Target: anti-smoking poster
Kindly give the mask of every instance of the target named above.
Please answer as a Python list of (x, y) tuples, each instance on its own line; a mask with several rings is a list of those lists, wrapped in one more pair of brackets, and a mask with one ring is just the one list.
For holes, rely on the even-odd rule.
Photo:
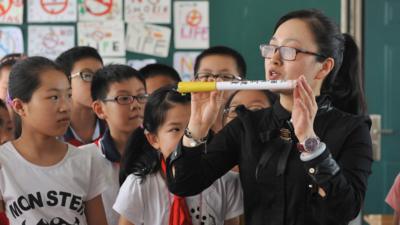
[(118, 20), (122, 20), (122, 4), (123, 4), (122, 0), (78, 0), (78, 7), (79, 21), (103, 21)]
[(125, 55), (124, 27), (123, 21), (109, 21), (105, 22), (82, 22), (78, 23), (78, 45), (83, 46), (91, 46), (95, 48), (99, 51), (100, 55), (107, 57), (124, 57)]
[(140, 23), (136, 24), (129, 24), (127, 30), (126, 40), (127, 50), (138, 53), (151, 55), (161, 57), (167, 57), (169, 52), (170, 43), (171, 35), (171, 29), (167, 27), (157, 25), (153, 25)]
[(174, 3), (174, 26), (175, 48), (180, 49), (204, 49), (209, 47), (209, 3), (205, 1), (178, 1)]
[(24, 45), (22, 32), (20, 28), (18, 27), (0, 27), (0, 57), (2, 57), (8, 54), (13, 53), (23, 53), (24, 51)]
[(195, 77), (193, 76), (194, 70), (194, 64), (197, 57), (200, 53), (201, 52), (175, 52), (174, 54), (173, 63), (174, 67), (180, 75), (182, 80), (185, 81), (189, 81), (193, 79)]
[(43, 56), (52, 59), (54, 59), (63, 52), (75, 46), (75, 30), (74, 26), (61, 26), (33, 25), (28, 26), (28, 56)]
[(0, 0), (0, 23), (15, 24), (22, 24), (23, 22), (23, 11), (24, 7), (23, 0)]
[(28, 6), (28, 22), (75, 22), (77, 19), (77, 2), (69, 0), (27, 0)]
[(169, 24), (171, 21), (171, 0), (125, 0), (124, 13), (126, 23), (138, 23), (136, 22), (145, 23)]

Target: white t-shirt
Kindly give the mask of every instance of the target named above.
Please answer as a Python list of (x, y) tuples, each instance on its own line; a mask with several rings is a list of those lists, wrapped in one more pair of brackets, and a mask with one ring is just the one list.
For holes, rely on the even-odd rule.
[(104, 205), (108, 225), (118, 225), (119, 214), (112, 209), (112, 207), (117, 197), (120, 188), (119, 181), (119, 174), (120, 168), (119, 164), (111, 162), (112, 161), (107, 160), (101, 150), (101, 146), (97, 146), (97, 145), (94, 143), (78, 147), (85, 151), (91, 151), (95, 154), (100, 155), (105, 165), (104, 169), (104, 173), (107, 178), (107, 183), (109, 184), (106, 190), (102, 194), (103, 205)]
[(36, 165), (28, 161), (20, 155), (10, 141), (0, 147), (0, 199), (4, 200), (6, 214), (12, 224), (34, 225), (35, 224), (73, 224), (86, 225), (87, 221), (84, 212), (85, 202), (99, 196), (105, 189), (107, 185), (105, 177), (102, 172), (103, 164), (101, 158), (88, 151), (83, 151), (69, 145), (67, 153), (61, 161), (52, 166), (45, 167)]
[[(133, 174), (129, 175), (121, 187), (119, 194), (113, 208), (132, 223), (136, 225), (162, 225), (169, 224), (170, 209), (173, 199), (173, 195), (169, 192), (165, 181), (159, 172), (147, 176), (145, 180), (141, 183), (141, 179)], [(192, 218), (193, 225), (199, 225), (203, 224), (212, 225), (223, 225), (224, 221), (238, 216), (243, 214), (243, 206), (241, 184), (237, 173), (229, 172), (225, 175), (216, 181), (208, 188), (198, 195), (187, 197), (185, 198), (187, 203), (190, 214)]]

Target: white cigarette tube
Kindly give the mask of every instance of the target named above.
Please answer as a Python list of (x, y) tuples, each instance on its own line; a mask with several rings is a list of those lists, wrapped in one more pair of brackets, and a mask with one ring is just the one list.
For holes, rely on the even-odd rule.
[(234, 81), (212, 82), (179, 82), (177, 91), (182, 93), (197, 92), (204, 92), (218, 90), (286, 90), (293, 89), (296, 84), (296, 80), (260, 80), (258, 81)]

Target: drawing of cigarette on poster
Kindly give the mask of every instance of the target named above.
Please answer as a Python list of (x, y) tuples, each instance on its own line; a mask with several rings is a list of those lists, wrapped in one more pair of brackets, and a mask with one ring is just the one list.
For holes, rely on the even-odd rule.
[(125, 57), (124, 27), (123, 21), (110, 21), (106, 22), (82, 22), (78, 23), (78, 45), (83, 46), (91, 46), (97, 49), (102, 56), (107, 57)]
[(75, 46), (75, 30), (74, 26), (58, 26), (36, 25), (30, 25), (28, 28), (28, 56), (43, 56), (52, 59), (54, 59), (63, 52)]
[(193, 79), (194, 78), (193, 73), (194, 75), (194, 67), (195, 61), (200, 52), (175, 52), (174, 54), (173, 63), (174, 67), (180, 75), (181, 79), (184, 81), (189, 81)]
[(0, 27), (0, 57), (2, 57), (8, 54), (13, 53), (23, 53), (24, 51), (24, 45), (22, 32), (20, 28), (18, 27)]
[(78, 7), (79, 21), (97, 21), (122, 20), (122, 0), (78, 0)]
[(169, 24), (171, 21), (171, 0), (125, 0), (124, 12), (125, 18), (126, 23), (138, 23), (136, 22), (144, 23), (148, 23)]
[(171, 36), (171, 29), (167, 27), (162, 26), (139, 23), (138, 24), (128, 24), (126, 39), (127, 50), (133, 52), (151, 55), (161, 57), (167, 57), (169, 53), (170, 42)]
[(180, 49), (204, 49), (209, 47), (209, 3), (204, 1), (178, 1), (174, 3), (174, 26), (175, 48)]
[(28, 0), (28, 16), (27, 18), (28, 22), (75, 22), (77, 18), (77, 2), (69, 0)]
[(23, 0), (0, 0), (0, 23), (13, 24), (22, 24), (23, 22), (23, 11), (24, 7)]

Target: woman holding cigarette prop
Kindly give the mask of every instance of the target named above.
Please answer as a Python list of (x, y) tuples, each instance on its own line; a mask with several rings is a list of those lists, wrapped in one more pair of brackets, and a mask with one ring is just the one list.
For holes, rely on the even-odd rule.
[(254, 112), (241, 113), (208, 143), (204, 140), (219, 108), (221, 94), (217, 91), (196, 93), (192, 93), (191, 117), (182, 142), (168, 158), (167, 176), (169, 188), (173, 193), (183, 196), (197, 194), (207, 187), (237, 164), (240, 168), (240, 176), (243, 188), (246, 224), (256, 225), (261, 224), (273, 225), (278, 224), (303, 225), (316, 224), (331, 225), (344, 225), (357, 216), (362, 207), (367, 186), (367, 180), (371, 170), (372, 154), (369, 130), (370, 120), (366, 117), (347, 114), (333, 107), (330, 103), (329, 97), (323, 94), (322, 86), (328, 86), (323, 82), (332, 82), (340, 66), (343, 59), (344, 39), (337, 26), (321, 12), (316, 10), (301, 10), (288, 13), (279, 20), (275, 27), (273, 36), (268, 43), (260, 46), (262, 55), (265, 59), (266, 80), (296, 80), (295, 89), (279, 91), (280, 99), (270, 108)]

